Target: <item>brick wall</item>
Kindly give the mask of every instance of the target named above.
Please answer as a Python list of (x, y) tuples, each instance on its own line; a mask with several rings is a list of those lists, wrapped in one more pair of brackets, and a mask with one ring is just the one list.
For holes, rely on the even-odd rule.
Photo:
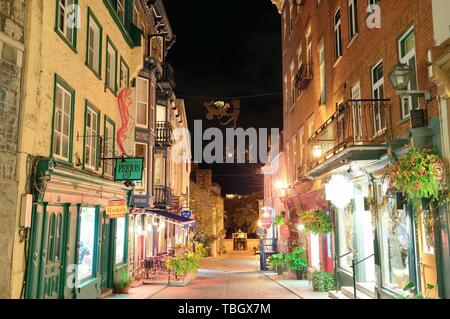
[[(390, 105), (392, 136), (404, 136), (410, 127), (409, 121), (401, 121), (400, 101), (390, 83), (388, 76), (390, 69), (397, 64), (399, 59), (398, 40), (410, 27), (414, 26), (415, 34), (416, 60), (419, 90), (432, 90), (432, 96), (436, 95), (436, 87), (428, 80), (427, 67), (427, 50), (433, 46), (433, 32), (431, 0), (400, 0), (392, 1), (380, 0), (381, 16), (381, 29), (369, 29), (366, 24), (367, 10), (367, 1), (359, 0), (357, 5), (359, 34), (350, 42), (348, 16), (348, 0), (321, 1), (319, 6), (315, 0), (307, 0), (296, 16), (292, 34), (283, 34), (283, 76), (287, 76), (287, 96), (291, 97), (290, 68), (293, 59), (295, 63), (294, 71), (298, 68), (297, 50), (301, 41), (303, 49), (303, 63), (306, 63), (306, 43), (305, 36), (307, 25), (311, 23), (312, 35), (313, 78), (305, 90), (300, 93), (292, 110), (285, 96), (284, 115), (284, 125), (285, 143), (291, 141), (301, 127), (305, 125), (305, 131), (303, 143), (307, 143), (308, 136), (306, 126), (307, 120), (314, 113), (314, 130), (321, 126), (336, 110), (336, 105), (339, 101), (351, 98), (351, 87), (360, 80), (362, 99), (372, 99), (371, 80), (371, 68), (383, 58), (384, 64), (384, 77), (385, 97), (391, 99)], [(318, 45), (322, 38), (324, 42), (326, 75), (326, 103), (320, 106), (320, 87)], [(333, 16), (339, 6), (341, 11), (342, 56), (337, 62), (334, 57), (334, 35)], [(421, 108), (427, 107), (429, 119), (438, 116), (436, 100), (425, 107), (421, 99)], [(289, 1), (285, 1), (283, 12), (289, 25)], [(290, 159), (294, 158), (294, 152), (290, 149)], [(296, 160), (298, 163), (299, 155), (297, 150)]]

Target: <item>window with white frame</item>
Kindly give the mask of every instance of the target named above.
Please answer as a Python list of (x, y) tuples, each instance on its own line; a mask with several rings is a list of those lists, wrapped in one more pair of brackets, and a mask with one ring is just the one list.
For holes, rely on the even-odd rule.
[(154, 180), (155, 186), (164, 186), (165, 184), (166, 177), (165, 176), (165, 169), (166, 165), (164, 155), (160, 153), (156, 153), (158, 154), (155, 154), (155, 161)]
[(284, 88), (284, 101), (285, 99), (284, 105), (284, 109), (286, 115), (289, 108), (289, 99), (288, 88), (287, 75), (285, 75), (284, 78), (283, 82)]
[(98, 153), (98, 142), (99, 120), (99, 115), (95, 109), (88, 104), (87, 103), (85, 118), (86, 123), (85, 130), (85, 166), (90, 169), (95, 170), (97, 169)]
[(295, 63), (293, 59), (290, 65), (291, 83), (291, 88), (290, 86), (291, 92), (291, 110), (295, 107), (296, 99), (297, 96), (296, 91), (296, 80)]
[(88, 18), (89, 29), (88, 27), (87, 44), (88, 42), (87, 49), (87, 60), (86, 65), (96, 74), (100, 77), (101, 69), (101, 55), (102, 33), (102, 29), (99, 24), (95, 17), (94, 17), (90, 11)]
[(71, 128), (73, 100), (73, 93), (57, 82), (55, 92), (54, 128), (53, 131), (53, 156), (66, 161), (70, 161)]
[(115, 93), (117, 88), (116, 79), (117, 81), (117, 50), (112, 44), (110, 41), (107, 41), (107, 46), (106, 67), (106, 84), (109, 89), (113, 92)]
[(301, 41), (297, 49), (297, 60), (298, 68), (296, 69), (300, 70), (300, 69), (303, 64), (303, 50), (302, 43)]
[(125, 23), (125, 4), (126, 6), (125, 0), (117, 0), (117, 13), (120, 20), (124, 25)]
[(76, 29), (74, 28), (76, 20), (74, 20), (77, 15), (77, 12), (75, 12), (75, 0), (58, 0), (57, 25), (57, 29), (58, 33), (66, 39), (71, 45), (75, 46), (75, 35)]
[(309, 24), (307, 28), (307, 30), (305, 34), (306, 44), (306, 60), (307, 66), (306, 64), (307, 70), (307, 74), (308, 76), (312, 75), (312, 47), (311, 24)]
[(302, 126), (299, 130), (298, 137), (299, 135), (299, 164), (302, 165), (303, 165), (304, 161), (304, 150), (305, 146), (304, 137), (304, 127)]
[(341, 13), (339, 8), (334, 15), (334, 36), (335, 56), (336, 61), (338, 58), (342, 56), (342, 48), (341, 29)]
[(361, 94), (360, 83), (359, 81), (354, 85), (352, 86), (351, 91), (351, 96), (354, 101), (352, 104), (353, 122), (353, 127), (354, 137), (357, 142), (361, 141), (362, 139), (362, 117), (361, 102), (356, 102), (356, 101), (361, 99)]
[(357, 4), (357, 0), (348, 0), (348, 5), (349, 33), (349, 37), (351, 41), (358, 32), (358, 25)]
[(123, 59), (121, 59), (120, 68), (120, 87), (121, 89), (129, 86), (129, 69), (127, 65)]
[[(411, 78), (411, 80), (408, 85), (408, 90), (417, 90), (417, 77), (416, 58), (415, 39), (415, 35), (414, 30), (415, 29), (411, 28), (400, 38), (399, 43), (399, 52), (400, 62), (409, 66), (412, 70), (412, 74), (415, 74)], [(401, 118), (404, 119), (410, 116), (410, 111), (419, 107), (419, 103), (418, 98), (408, 97), (401, 97)]]
[(141, 77), (137, 77), (136, 82), (136, 126), (143, 128), (148, 128), (148, 118), (149, 94), (149, 80)]
[(382, 61), (372, 68), (372, 93), (373, 99), (378, 101), (374, 102), (373, 108), (374, 128), (374, 135), (381, 134), (385, 130), (386, 126), (386, 120), (385, 116), (384, 103), (381, 101), (384, 97), (384, 84), (383, 65), (383, 61)]
[(319, 57), (320, 69), (320, 104), (323, 105), (326, 103), (326, 75), (325, 62), (324, 43), (322, 38), (318, 46)]
[(148, 145), (144, 143), (136, 143), (135, 146), (135, 156), (140, 158), (144, 158), (143, 167), (143, 171), (142, 180), (140, 181), (136, 181), (135, 193), (139, 195), (143, 195), (147, 194), (147, 175), (148, 149)]
[[(115, 132), (115, 127), (113, 122), (106, 118), (105, 122), (104, 133), (104, 157), (109, 158), (113, 158), (114, 156)], [(105, 174), (109, 176), (113, 176), (113, 161), (109, 160), (105, 161), (104, 162), (104, 170)]]

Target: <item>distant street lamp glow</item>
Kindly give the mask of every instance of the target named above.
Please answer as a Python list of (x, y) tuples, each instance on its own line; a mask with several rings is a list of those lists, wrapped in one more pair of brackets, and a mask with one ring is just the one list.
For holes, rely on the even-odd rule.
[(314, 158), (320, 158), (322, 155), (322, 147), (319, 145), (314, 145), (312, 149), (312, 154)]
[(280, 180), (277, 180), (275, 183), (275, 188), (278, 189), (285, 189), (286, 187), (286, 186), (284, 182)]
[(340, 209), (344, 209), (350, 202), (353, 198), (353, 184), (349, 181), (342, 175), (333, 175), (330, 180), (325, 186), (326, 195), (326, 199), (331, 201), (333, 205)]
[(262, 221), (260, 220), (258, 220), (257, 223), (258, 228), (261, 229), (262, 227)]
[(296, 228), (297, 228), (298, 231), (303, 231), (305, 228), (306, 227), (302, 224), (297, 224)]

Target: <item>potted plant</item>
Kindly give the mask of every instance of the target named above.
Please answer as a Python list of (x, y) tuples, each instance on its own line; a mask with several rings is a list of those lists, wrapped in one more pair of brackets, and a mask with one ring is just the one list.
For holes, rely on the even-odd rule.
[(114, 284), (114, 293), (119, 294), (127, 294), (129, 293), (129, 289), (133, 281), (132, 277), (129, 275), (128, 268), (123, 268), (121, 273), (118, 277)]
[(327, 292), (334, 289), (335, 287), (335, 280), (333, 274), (323, 271), (315, 270), (310, 273), (310, 279), (311, 281), (313, 286), (313, 290), (317, 292)]
[(308, 265), (308, 261), (306, 255), (306, 250), (304, 247), (300, 247), (295, 249), (290, 253), (286, 255), (286, 259), (288, 266), (290, 270), (296, 273), (297, 279), (297, 280), (301, 280), (304, 279), (305, 275), (305, 270), (307, 269)]
[(283, 269), (285, 261), (284, 258), (283, 254), (277, 253), (279, 254), (274, 254), (269, 257), (268, 259), (268, 263), (272, 271), (278, 272), (277, 273), (278, 275), (282, 275), (283, 273)]
[(304, 225), (306, 231), (316, 234), (329, 234), (332, 230), (332, 223), (330, 218), (327, 213), (320, 209), (318, 210), (310, 210), (299, 213), (300, 222)]
[(416, 292), (414, 283), (410, 282), (403, 289), (404, 293), (409, 291), (409, 296), (403, 296), (399, 298), (402, 299), (435, 299), (437, 298), (430, 297), (430, 292), (436, 288), (436, 286), (431, 284), (427, 284), (426, 287), (425, 291), (426, 291), (425, 295), (421, 292)]

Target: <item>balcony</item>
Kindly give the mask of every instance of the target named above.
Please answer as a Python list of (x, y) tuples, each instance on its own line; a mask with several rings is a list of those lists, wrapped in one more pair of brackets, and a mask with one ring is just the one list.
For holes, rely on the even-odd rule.
[(173, 90), (176, 88), (176, 84), (174, 76), (174, 71), (172, 67), (169, 62), (165, 62), (163, 63), (162, 64), (162, 74), (158, 82), (158, 83), (162, 90)]
[(311, 63), (307, 63), (301, 65), (296, 76), (296, 79), (295, 86), (297, 90), (301, 91), (305, 90), (310, 82), (313, 78), (313, 64)]
[(162, 186), (154, 186), (154, 198), (153, 202), (155, 207), (161, 209), (166, 209), (172, 204), (173, 200), (173, 193), (171, 188), (170, 187)]
[(173, 143), (174, 142), (173, 135), (173, 129), (172, 124), (166, 121), (162, 121), (164, 122), (157, 122), (156, 125), (156, 142), (158, 146), (163, 147), (170, 147)]
[(313, 134), (309, 141), (310, 147), (312, 150), (312, 161), (310, 161), (310, 167), (309, 176), (314, 177), (353, 161), (368, 161), (377, 159), (386, 153), (386, 143), (390, 137), (391, 127), (391, 118), (390, 113), (389, 100), (349, 100), (339, 106), (337, 111)]

